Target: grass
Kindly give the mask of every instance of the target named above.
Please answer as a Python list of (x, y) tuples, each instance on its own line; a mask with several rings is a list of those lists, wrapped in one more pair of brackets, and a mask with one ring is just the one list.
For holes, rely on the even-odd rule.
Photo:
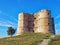
[(51, 42), (50, 40), (49, 45), (60, 45), (60, 35), (56, 35), (55, 38), (51, 39)]
[(50, 34), (45, 34), (39, 33), (27, 32), (22, 35), (17, 36), (13, 37), (1, 38), (0, 41), (0, 45), (36, 45), (40, 43), (41, 41), (42, 43), (42, 39), (46, 39), (50, 37)]

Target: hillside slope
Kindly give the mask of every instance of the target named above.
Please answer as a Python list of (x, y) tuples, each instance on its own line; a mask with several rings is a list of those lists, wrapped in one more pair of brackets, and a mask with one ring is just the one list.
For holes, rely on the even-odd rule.
[(60, 45), (60, 35), (56, 35), (53, 39), (52, 38), (48, 45)]
[(23, 35), (13, 37), (9, 37), (0, 39), (0, 45), (36, 45), (41, 42), (42, 42), (42, 39), (45, 39), (50, 37), (50, 34), (46, 34), (38, 33), (34, 33), (30, 32), (32, 33), (26, 32), (28, 33), (24, 33)]

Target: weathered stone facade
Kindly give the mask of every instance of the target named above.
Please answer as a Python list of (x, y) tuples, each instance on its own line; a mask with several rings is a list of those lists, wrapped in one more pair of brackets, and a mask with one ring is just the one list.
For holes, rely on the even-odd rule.
[(49, 32), (53, 34), (55, 34), (54, 22), (54, 18), (51, 17), (51, 11), (49, 10), (42, 10), (37, 13), (33, 14), (21, 13), (20, 12), (18, 19), (19, 17), (18, 24), (17, 35), (20, 35), (25, 32), (30, 32), (41, 33), (39, 32), (44, 33), (49, 33)]

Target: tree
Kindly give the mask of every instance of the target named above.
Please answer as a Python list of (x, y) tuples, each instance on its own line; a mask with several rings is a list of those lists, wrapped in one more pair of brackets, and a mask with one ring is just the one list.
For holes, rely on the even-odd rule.
[(9, 36), (10, 34), (11, 38), (14, 33), (15, 35), (16, 30), (14, 28), (10, 27), (9, 26), (7, 32)]

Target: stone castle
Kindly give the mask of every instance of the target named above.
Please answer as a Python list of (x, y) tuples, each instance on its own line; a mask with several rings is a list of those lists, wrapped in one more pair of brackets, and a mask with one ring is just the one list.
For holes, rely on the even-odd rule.
[(34, 14), (22, 13), (19, 14), (18, 19), (19, 19), (18, 22), (17, 35), (20, 35), (25, 32), (30, 32), (41, 33), (39, 32), (44, 33), (49, 33), (49, 32), (53, 34), (55, 34), (54, 22), (54, 18), (52, 17), (51, 16), (51, 11), (49, 10), (43, 9), (45, 10), (42, 10)]

